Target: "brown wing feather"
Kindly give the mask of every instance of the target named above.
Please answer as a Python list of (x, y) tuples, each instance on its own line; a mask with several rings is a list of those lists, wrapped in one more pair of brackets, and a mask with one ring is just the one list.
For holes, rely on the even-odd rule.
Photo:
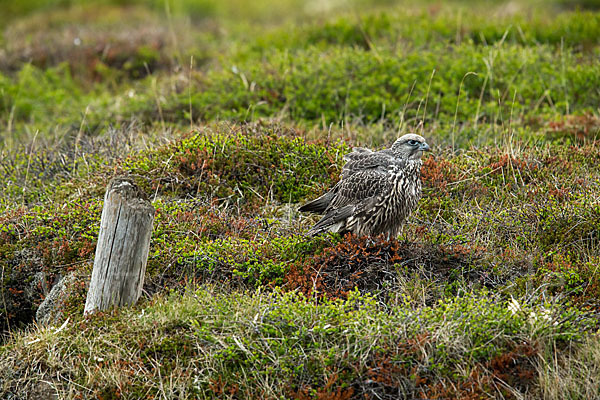
[(361, 149), (358, 151), (356, 150), (345, 157), (346, 163), (343, 167), (342, 172), (342, 179), (347, 178), (356, 173), (362, 171), (374, 169), (378, 169), (384, 172), (391, 164), (398, 164), (398, 160), (387, 150), (384, 150), (376, 152), (364, 151), (367, 149)]
[(320, 221), (308, 232), (315, 235), (329, 230), (331, 226), (339, 225), (338, 231), (342, 232), (346, 230), (345, 227), (348, 219), (362, 212), (367, 208), (374, 203), (377, 197), (389, 190), (389, 184), (385, 173), (376, 169), (372, 169), (355, 173), (349, 177), (341, 180), (332, 190), (334, 196)]
[(339, 181), (335, 188), (335, 195), (329, 205), (327, 211), (345, 206), (349, 204), (356, 204), (381, 192), (388, 184), (386, 174), (384, 171), (377, 169), (366, 169), (368, 170), (359, 171)]

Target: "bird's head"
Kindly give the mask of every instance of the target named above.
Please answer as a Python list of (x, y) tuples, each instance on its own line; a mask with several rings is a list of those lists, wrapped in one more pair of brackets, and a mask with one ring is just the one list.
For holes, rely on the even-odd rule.
[(391, 149), (394, 155), (399, 158), (406, 160), (419, 160), (424, 152), (430, 150), (430, 148), (423, 137), (417, 134), (410, 133), (412, 134), (406, 134), (397, 139), (392, 146)]

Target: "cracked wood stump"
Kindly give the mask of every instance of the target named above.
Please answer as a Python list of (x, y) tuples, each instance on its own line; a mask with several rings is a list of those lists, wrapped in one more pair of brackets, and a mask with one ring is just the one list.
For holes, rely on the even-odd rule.
[(148, 255), (155, 210), (132, 180), (124, 177), (118, 177), (111, 180), (106, 191), (92, 275), (85, 305), (84, 314), (96, 310), (105, 310), (113, 306), (132, 305), (137, 301), (141, 294)]

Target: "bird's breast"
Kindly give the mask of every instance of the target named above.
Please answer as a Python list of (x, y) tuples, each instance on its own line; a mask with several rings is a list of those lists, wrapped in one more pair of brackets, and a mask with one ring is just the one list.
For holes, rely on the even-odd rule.
[(390, 174), (390, 192), (387, 198), (387, 202), (386, 206), (400, 214), (405, 214), (410, 212), (416, 205), (421, 195), (421, 184), (419, 176), (419, 170), (415, 168), (413, 169), (406, 169), (402, 171), (395, 171)]

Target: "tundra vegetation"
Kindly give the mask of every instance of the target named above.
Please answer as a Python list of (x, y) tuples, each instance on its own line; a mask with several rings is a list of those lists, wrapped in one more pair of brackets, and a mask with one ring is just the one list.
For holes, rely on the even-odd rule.
[[(2, 4), (0, 51), (0, 397), (11, 399), (85, 398), (322, 399), (587, 399), (600, 397), (600, 270), (600, 14), (593, 0), (452, 1), (380, 0), (311, 1), (175, 0), (23, 0)], [(336, 182), (345, 154), (354, 146), (381, 148), (408, 131), (422, 134), (434, 148), (423, 164), (423, 199), (397, 240), (330, 235), (311, 238), (305, 235), (317, 216), (298, 214), (297, 205), (321, 194)], [(82, 316), (92, 266), (104, 191), (112, 176), (128, 173), (152, 200), (156, 213), (143, 294), (137, 306)], [(56, 300), (56, 313), (48, 325), (34, 320), (40, 304), (62, 277), (69, 277), (68, 289)]]

